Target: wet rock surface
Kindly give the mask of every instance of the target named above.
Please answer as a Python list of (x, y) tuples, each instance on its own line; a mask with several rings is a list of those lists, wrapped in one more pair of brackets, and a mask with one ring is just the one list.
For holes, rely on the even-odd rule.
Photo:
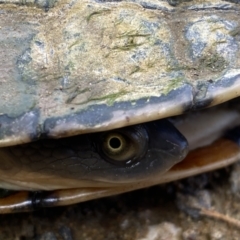
[(13, 239), (20, 240), (67, 240), (84, 239), (88, 240), (95, 239), (100, 240), (105, 239), (141, 240), (170, 239), (182, 240), (229, 239), (239, 239), (240, 229), (234, 225), (212, 218), (198, 214), (194, 214), (194, 209), (204, 208), (216, 211), (236, 219), (240, 219), (240, 207), (239, 198), (236, 185), (238, 174), (239, 164), (228, 168), (190, 178), (169, 184), (156, 186), (154, 187), (107, 198), (87, 202), (67, 207), (44, 209), (38, 212), (6, 215), (0, 215), (0, 239), (9, 240)]

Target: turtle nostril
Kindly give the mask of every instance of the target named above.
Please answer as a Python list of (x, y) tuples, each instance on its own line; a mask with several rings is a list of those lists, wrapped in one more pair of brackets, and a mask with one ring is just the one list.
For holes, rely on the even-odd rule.
[(235, 127), (229, 130), (225, 133), (225, 138), (229, 139), (236, 143), (240, 146), (240, 126), (236, 126), (238, 127)]

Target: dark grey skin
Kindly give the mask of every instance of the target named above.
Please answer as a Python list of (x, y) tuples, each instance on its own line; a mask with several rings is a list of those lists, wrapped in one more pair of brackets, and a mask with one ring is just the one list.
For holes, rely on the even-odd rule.
[[(80, 135), (74, 137), (59, 139), (48, 139), (42, 140), (28, 144), (11, 147), (2, 148), (0, 152), (1, 159), (0, 166), (1, 175), (6, 174), (9, 170), (9, 178), (11, 174), (11, 180), (17, 178), (19, 172), (23, 172), (26, 178), (21, 181), (27, 181), (28, 173), (44, 175), (47, 180), (47, 186), (41, 186), (41, 179), (39, 185), (39, 189), (34, 189), (33, 182), (38, 183), (38, 179), (29, 181), (28, 187), (34, 190), (42, 190), (47, 188), (53, 190), (56, 178), (64, 180), (63, 188), (68, 185), (68, 188), (78, 187), (82, 185), (81, 181), (96, 181), (99, 187), (114, 184), (119, 184), (128, 182), (133, 183), (140, 182), (161, 174), (183, 159), (187, 155), (188, 149), (188, 145), (187, 141), (177, 129), (170, 123), (166, 120), (156, 121), (100, 133)], [(71, 185), (71, 179), (79, 181), (78, 185)], [(50, 179), (54, 179), (52, 184)], [(94, 186), (94, 183), (88, 186)], [(85, 187), (89, 184), (84, 184)]]

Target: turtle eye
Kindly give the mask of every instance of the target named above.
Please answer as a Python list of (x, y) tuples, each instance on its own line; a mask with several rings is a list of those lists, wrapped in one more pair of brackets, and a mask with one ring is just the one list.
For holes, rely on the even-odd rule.
[(127, 145), (126, 142), (127, 141), (125, 137), (121, 134), (117, 133), (109, 133), (105, 138), (103, 144), (102, 149), (104, 153), (110, 157), (114, 158), (119, 161), (123, 161), (121, 160), (125, 158), (124, 154), (125, 155), (130, 155), (131, 157), (131, 153), (127, 150), (130, 150)]
[(144, 127), (140, 126), (131, 126), (133, 127), (128, 127), (104, 133), (102, 133), (99, 139), (98, 144), (98, 148), (99, 152), (104, 159), (114, 164), (118, 165), (122, 165), (124, 166), (133, 164), (144, 156), (147, 150), (148, 144), (148, 134)]

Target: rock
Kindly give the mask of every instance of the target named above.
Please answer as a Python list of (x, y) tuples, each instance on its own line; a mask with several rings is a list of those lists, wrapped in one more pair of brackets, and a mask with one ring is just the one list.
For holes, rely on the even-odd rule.
[(146, 234), (143, 238), (139, 238), (136, 240), (169, 240), (167, 239), (176, 240), (180, 240), (181, 238), (181, 228), (180, 228), (172, 223), (168, 222), (164, 222), (157, 225), (153, 225), (148, 227), (148, 230)]

